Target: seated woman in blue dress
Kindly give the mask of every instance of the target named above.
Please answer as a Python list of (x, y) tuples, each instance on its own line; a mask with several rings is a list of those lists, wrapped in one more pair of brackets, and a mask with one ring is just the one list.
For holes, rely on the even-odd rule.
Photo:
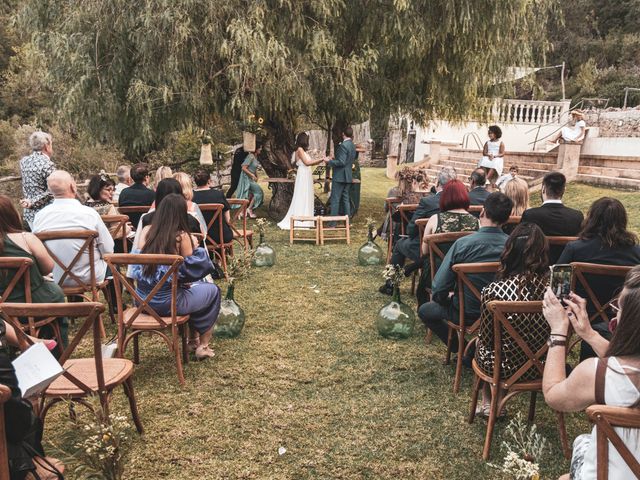
[[(213, 357), (214, 353), (209, 345), (214, 324), (219, 314), (221, 298), (219, 288), (214, 284), (201, 280), (213, 272), (214, 268), (205, 249), (197, 246), (197, 241), (190, 234), (186, 200), (181, 194), (168, 194), (160, 203), (150, 224), (142, 229), (139, 241), (140, 249), (136, 249), (133, 253), (182, 255), (184, 261), (179, 270), (179, 285), (176, 304), (178, 315), (189, 315), (190, 336), (189, 347), (195, 350), (196, 359), (201, 360)], [(137, 293), (145, 299), (168, 269), (166, 265), (133, 265), (130, 274), (137, 282)], [(167, 282), (156, 294), (149, 304), (160, 316), (169, 316), (171, 312), (171, 285)]]

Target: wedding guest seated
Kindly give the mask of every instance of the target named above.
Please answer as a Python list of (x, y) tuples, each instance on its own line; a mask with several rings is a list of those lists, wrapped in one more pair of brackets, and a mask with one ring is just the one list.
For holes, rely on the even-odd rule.
[(565, 143), (578, 143), (583, 141), (586, 133), (586, 123), (584, 120), (584, 114), (581, 110), (577, 109), (571, 112), (571, 119), (568, 125), (564, 127), (555, 135), (548, 140), (549, 143), (558, 143), (561, 141)]
[(118, 182), (115, 186), (113, 197), (113, 202), (118, 202), (120, 194), (125, 188), (127, 188), (133, 184), (133, 180), (130, 174), (131, 167), (127, 165), (122, 165), (117, 168), (116, 173), (117, 178)]
[[(118, 204), (120, 207), (133, 206), (149, 206), (153, 203), (155, 194), (152, 190), (148, 188), (150, 179), (148, 165), (144, 163), (140, 163), (133, 166), (130, 173), (134, 183), (120, 193)], [(140, 212), (128, 214), (130, 221), (133, 226), (137, 226), (141, 216)]]
[[(620, 407), (638, 407), (640, 403), (640, 297), (640, 266), (636, 266), (628, 273), (620, 299), (620, 309), (617, 315), (617, 325), (610, 342), (591, 330), (585, 300), (572, 293), (565, 302), (566, 309), (549, 288), (544, 296), (543, 311), (551, 331), (543, 378), (543, 391), (546, 403), (555, 410), (563, 412), (577, 412), (597, 403)], [(597, 426), (594, 426), (590, 434), (579, 435), (574, 441), (570, 472), (560, 479), (596, 480), (597, 476)], [(567, 378), (566, 359), (566, 349), (568, 330), (570, 323), (579, 336), (592, 343), (599, 357), (587, 359), (575, 367)], [(630, 479), (636, 477), (618, 453), (609, 447), (608, 479)], [(640, 460), (640, 436), (635, 428), (614, 427), (622, 442), (636, 459)]]
[(470, 205), (484, 205), (484, 203), (489, 194), (486, 188), (486, 174), (484, 168), (476, 168), (471, 174), (469, 178), (469, 193)]
[[(189, 315), (190, 338), (189, 342), (190, 348), (195, 349), (196, 358), (202, 360), (213, 357), (214, 353), (209, 345), (214, 324), (217, 319), (220, 308), (221, 297), (219, 288), (214, 283), (208, 283), (202, 279), (213, 272), (214, 268), (205, 249), (197, 246), (197, 241), (191, 236), (185, 198), (180, 194), (169, 194), (159, 203), (153, 223), (143, 228), (140, 237), (141, 248), (135, 253), (181, 255), (185, 259), (180, 271), (183, 282), (177, 292), (177, 315)], [(152, 265), (133, 265), (132, 278), (137, 279), (137, 293), (145, 299), (169, 267)], [(149, 305), (161, 316), (171, 315), (171, 286), (168, 282), (155, 294)], [(166, 178), (163, 182), (171, 180)]]
[(160, 166), (156, 171), (155, 175), (154, 176), (154, 189), (156, 189), (158, 185), (162, 180), (173, 177), (173, 173), (171, 168), (167, 166)]
[[(511, 199), (514, 204), (511, 214), (511, 216), (521, 216), (529, 207), (529, 187), (526, 181), (519, 178), (515, 178), (508, 182), (504, 190), (505, 195)], [(503, 231), (508, 234), (512, 232), (516, 226), (515, 224), (507, 224), (503, 226)]]
[(505, 194), (505, 189), (507, 184), (512, 180), (516, 179), (519, 172), (519, 169), (517, 165), (513, 165), (509, 168), (509, 172), (499, 177), (496, 183), (496, 187), (500, 189)]
[[(579, 235), (579, 240), (567, 244), (558, 261), (561, 264), (580, 262), (608, 265), (633, 266), (640, 264), (640, 248), (637, 235), (627, 229), (627, 213), (622, 203), (618, 199), (604, 197), (597, 200), (591, 205), (582, 230)], [(601, 305), (604, 305), (618, 294), (622, 283), (618, 278), (598, 276), (590, 278), (586, 276), (591, 288)], [(597, 317), (593, 326), (595, 330), (607, 339), (612, 337), (607, 324), (601, 317)], [(596, 355), (588, 342), (582, 342), (581, 349), (581, 361)], [(587, 297), (587, 293), (579, 283), (575, 293), (582, 297)], [(590, 316), (597, 312), (592, 302), (588, 300), (587, 309)]]
[(439, 200), (439, 213), (432, 215), (426, 224), (421, 247), (423, 258), (422, 272), (417, 291), (418, 302), (420, 305), (428, 301), (426, 290), (431, 285), (431, 275), (429, 257), (426, 239), (430, 234), (470, 231), (477, 231), (479, 226), (478, 219), (467, 211), (470, 202), (468, 193), (464, 184), (458, 180), (451, 180), (445, 185)]
[[(457, 176), (455, 169), (451, 167), (446, 166), (439, 172), (436, 184), (436, 193), (422, 197), (416, 210), (406, 228), (407, 237), (399, 239), (394, 246), (390, 264), (404, 266), (406, 259), (409, 258), (413, 263), (404, 269), (407, 276), (420, 266), (419, 258), (420, 258), (421, 239), (419, 236), (419, 229), (416, 225), (416, 220), (424, 218), (428, 218), (439, 212), (440, 195), (445, 185), (451, 180), (455, 180)], [(379, 292), (388, 295), (392, 295), (393, 289), (389, 281), (379, 288)]]
[[(494, 333), (494, 319), (487, 305), (492, 301), (542, 301), (548, 284), (548, 242), (540, 228), (534, 224), (529, 223), (517, 225), (507, 241), (500, 259), (500, 267), (495, 281), (486, 286), (482, 291), (480, 316), (481, 322), (475, 353), (475, 360), (478, 366), (486, 375), (493, 376), (495, 366)], [(511, 324), (533, 352), (538, 351), (547, 341), (549, 334), (548, 324), (541, 313), (511, 315), (509, 319)], [(505, 330), (502, 337), (501, 378), (508, 378), (514, 375), (526, 362), (528, 358), (522, 349)], [(483, 391), (483, 400), (476, 413), (488, 417), (491, 391), (485, 383)], [(538, 371), (532, 366), (521, 379), (528, 380), (538, 378)]]
[[(451, 247), (447, 253), (434, 279), (432, 287), (432, 301), (426, 303), (419, 308), (418, 313), (425, 326), (430, 329), (446, 344), (448, 337), (448, 331), (447, 320), (457, 321), (459, 316), (457, 278), (452, 266), (458, 264), (489, 262), (495, 262), (500, 259), (508, 236), (500, 228), (508, 219), (514, 203), (502, 193), (496, 192), (491, 194), (487, 198), (479, 220), (480, 227), (478, 231), (465, 237), (458, 239)], [(465, 313), (465, 323), (470, 325), (476, 321), (480, 314), (480, 306), (479, 301), (470, 290), (465, 289), (464, 299)], [(469, 275), (471, 283), (480, 291), (493, 280), (493, 275), (487, 274)], [(452, 352), (457, 352), (458, 345), (453, 341)]]
[[(115, 182), (110, 178), (104, 174), (92, 176), (87, 187), (87, 193), (90, 197), (85, 203), (85, 205), (94, 209), (102, 216), (107, 215), (118, 215), (119, 213), (112, 202), (115, 188)], [(106, 225), (114, 240), (121, 239), (129, 234), (132, 229), (128, 224), (124, 231), (119, 228), (120, 222), (111, 222)], [(117, 242), (116, 247), (121, 247), (121, 242)]]
[[(218, 189), (212, 188), (211, 183), (211, 178), (208, 172), (201, 170), (194, 175), (194, 180), (196, 187), (193, 192), (193, 201), (197, 204), (223, 204), (222, 222), (223, 226), (223, 243), (230, 243), (233, 239), (233, 232), (229, 225), (231, 220), (230, 215), (230, 206), (224, 193)], [(214, 223), (208, 233), (217, 244), (221, 242), (217, 223)], [(213, 216), (213, 212), (202, 212), (205, 221), (207, 225)]]
[[(581, 229), (584, 217), (581, 211), (564, 206), (562, 199), (566, 188), (566, 178), (561, 172), (550, 172), (545, 175), (543, 180), (541, 194), (543, 202), (542, 207), (532, 208), (524, 211), (521, 220), (522, 223), (528, 222), (537, 224), (543, 231), (546, 236), (576, 236)], [(555, 264), (562, 251), (562, 247), (556, 248), (550, 247), (550, 264)]]
[[(65, 297), (59, 285), (43, 277), (52, 273), (54, 263), (41, 241), (32, 233), (24, 232), (19, 214), (8, 196), (0, 194), (0, 235), (2, 239), (0, 246), (0, 257), (23, 257), (31, 259), (33, 263), (29, 270), (29, 277), (32, 303), (65, 303)], [(5, 297), (5, 291), (9, 284), (13, 280), (15, 272), (7, 271), (0, 273), (0, 294), (4, 302), (23, 303), (27, 301), (23, 281), (18, 282), (9, 295)], [(63, 340), (66, 344), (67, 324), (65, 319), (59, 319)], [(42, 336), (51, 338), (54, 332), (48, 327), (44, 327), (41, 331)]]
[[(98, 213), (94, 209), (81, 204), (77, 199), (77, 190), (76, 183), (68, 172), (56, 170), (49, 177), (47, 181), (49, 189), (54, 197), (54, 202), (38, 212), (34, 220), (34, 233), (52, 231), (75, 230), (93, 230), (99, 232), (94, 244), (94, 263), (96, 282), (100, 283), (104, 280), (107, 272), (107, 266), (102, 255), (114, 253), (114, 240)], [(48, 241), (47, 246), (65, 265), (69, 265), (73, 260), (84, 244), (85, 239), (61, 239)], [(84, 282), (90, 283), (90, 263), (89, 252), (85, 251), (81, 258), (75, 264), (73, 273)], [(53, 277), (56, 282), (61, 279), (63, 272), (62, 268), (56, 264), (53, 268)], [(64, 281), (64, 286), (77, 286), (77, 282), (68, 276)]]
[(173, 178), (179, 182), (182, 189), (182, 193), (186, 200), (188, 213), (196, 218), (200, 225), (203, 236), (207, 230), (207, 224), (197, 204), (193, 200), (194, 191), (193, 190), (192, 180), (190, 176), (183, 172), (178, 172), (173, 174)]

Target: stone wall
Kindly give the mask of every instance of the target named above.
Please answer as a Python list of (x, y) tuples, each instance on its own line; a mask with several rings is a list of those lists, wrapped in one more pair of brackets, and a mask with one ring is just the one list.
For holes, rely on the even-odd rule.
[(593, 111), (587, 112), (585, 119), (589, 127), (598, 127), (600, 137), (640, 137), (640, 107), (635, 107), (637, 108), (624, 110), (618, 109), (609, 109), (602, 111)]

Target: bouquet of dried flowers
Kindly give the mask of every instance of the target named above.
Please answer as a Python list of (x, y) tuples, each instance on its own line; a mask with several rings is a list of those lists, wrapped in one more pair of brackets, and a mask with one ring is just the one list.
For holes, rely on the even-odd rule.
[(225, 279), (229, 286), (234, 285), (235, 281), (246, 277), (250, 272), (254, 255), (254, 251), (250, 249), (246, 249), (231, 256), (227, 257), (227, 270)]
[(390, 283), (394, 288), (399, 287), (401, 283), (405, 277), (404, 269), (402, 266), (398, 265), (387, 264), (383, 272), (383, 278)]

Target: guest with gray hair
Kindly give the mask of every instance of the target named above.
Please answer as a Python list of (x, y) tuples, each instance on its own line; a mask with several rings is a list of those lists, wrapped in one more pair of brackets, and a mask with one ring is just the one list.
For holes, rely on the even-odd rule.
[(32, 151), (31, 154), (25, 157), (20, 160), (20, 170), (22, 179), (23, 199), (19, 202), (24, 209), (23, 220), (32, 228), (34, 219), (37, 212), (52, 202), (53, 198), (47, 187), (47, 178), (56, 168), (54, 164), (51, 160), (52, 151), (52, 136), (48, 133), (41, 131), (36, 131), (31, 134), (29, 138), (29, 145)]
[[(428, 218), (435, 214), (439, 213), (439, 209), (440, 195), (444, 187), (449, 181), (457, 179), (457, 173), (454, 167), (444, 166), (437, 175), (436, 186), (435, 185), (436, 192), (421, 199), (411, 219), (407, 225), (406, 230), (407, 237), (399, 239), (394, 247), (392, 256), (389, 263), (393, 265), (397, 265), (404, 266), (407, 258), (414, 262), (405, 267), (405, 274), (408, 275), (421, 266), (420, 259), (420, 252), (421, 240), (419, 234), (419, 228), (415, 225), (418, 219)], [(393, 288), (389, 281), (379, 288), (380, 293), (392, 295)]]
[(131, 166), (127, 165), (122, 165), (117, 168), (116, 173), (117, 178), (118, 182), (115, 187), (113, 197), (113, 201), (118, 202), (120, 194), (124, 189), (130, 186), (133, 182), (130, 173)]

